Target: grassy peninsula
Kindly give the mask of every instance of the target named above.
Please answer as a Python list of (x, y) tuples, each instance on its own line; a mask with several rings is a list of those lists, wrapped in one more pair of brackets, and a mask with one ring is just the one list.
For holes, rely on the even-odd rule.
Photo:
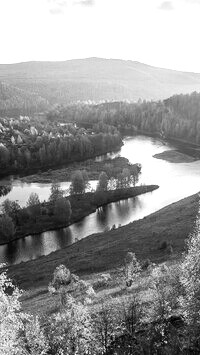
[(74, 162), (62, 168), (58, 169), (50, 169), (44, 172), (39, 172), (36, 174), (26, 176), (19, 179), (23, 182), (28, 183), (50, 183), (55, 180), (61, 182), (66, 181), (70, 181), (73, 173), (77, 170), (86, 171), (88, 176), (89, 180), (98, 180), (99, 175), (102, 171), (106, 171), (110, 170), (110, 173), (116, 176), (125, 168), (129, 168), (130, 172), (140, 169), (138, 164), (131, 164), (127, 158), (121, 157), (116, 157), (112, 159), (109, 158), (101, 161), (95, 161), (94, 159), (90, 159), (83, 161), (78, 162)]
[[(108, 191), (102, 191), (90, 192), (83, 194), (70, 195), (70, 196), (65, 198), (70, 201), (72, 212), (69, 222), (60, 222), (51, 214), (41, 214), (34, 219), (30, 219), (24, 220), (22, 224), (17, 225), (16, 232), (12, 239), (9, 241), (13, 240), (18, 239), (31, 234), (37, 234), (41, 233), (45, 231), (57, 229), (61, 228), (66, 227), (80, 220), (90, 214), (96, 211), (96, 209), (107, 204), (139, 195), (147, 192), (151, 192), (159, 187), (156, 185), (150, 185), (146, 186), (140, 186), (120, 189)], [(51, 210), (51, 202), (47, 202), (41, 204), (42, 209)], [(1, 237), (0, 242), (2, 244), (9, 242), (6, 238)], [(23, 213), (26, 214), (26, 209), (24, 209)]]

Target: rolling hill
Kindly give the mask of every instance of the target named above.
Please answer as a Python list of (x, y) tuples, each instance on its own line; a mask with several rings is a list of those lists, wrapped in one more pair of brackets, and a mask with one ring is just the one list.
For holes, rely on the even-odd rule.
[[(190, 93), (194, 91), (200, 91), (200, 74), (185, 72), (181, 72), (153, 67), (148, 65), (137, 62), (113, 59), (90, 58), (86, 59), (71, 60), (60, 62), (29, 62), (14, 64), (0, 64), (0, 81), (10, 89), (10, 96), (5, 99), (4, 90), (0, 90), (0, 113), (5, 115), (7, 108), (9, 116), (9, 106), (12, 105), (12, 114), (16, 106), (19, 110), (21, 106), (22, 113), (39, 112), (49, 108), (56, 104), (65, 104), (79, 101), (124, 100), (130, 100), (135, 101), (139, 99), (153, 100), (164, 99), (174, 94), (183, 93)], [(22, 104), (15, 105), (12, 100), (16, 95), (11, 93), (16, 90)], [(28, 97), (32, 97), (29, 103)]]

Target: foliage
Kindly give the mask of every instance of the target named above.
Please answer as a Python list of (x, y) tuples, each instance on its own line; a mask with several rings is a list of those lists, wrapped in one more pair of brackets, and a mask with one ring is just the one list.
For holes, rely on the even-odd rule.
[(125, 267), (124, 269), (126, 286), (129, 287), (132, 285), (132, 284), (140, 274), (141, 268), (140, 264), (137, 259), (134, 252), (128, 252), (125, 258)]
[(59, 182), (56, 181), (52, 183), (51, 188), (50, 196), (49, 197), (49, 201), (55, 203), (56, 200), (61, 199), (62, 199), (64, 195), (64, 191), (62, 190)]
[(15, 227), (12, 218), (5, 214), (3, 214), (0, 218), (0, 236), (5, 238), (9, 241), (14, 236), (15, 232)]
[(7, 199), (2, 203), (2, 212), (11, 218), (16, 224), (18, 221), (18, 214), (21, 209), (21, 208), (17, 201), (14, 201)]
[(93, 355), (98, 354), (97, 351), (98, 350), (97, 343), (95, 340), (95, 333), (94, 335), (90, 314), (86, 306), (84, 306), (80, 303), (76, 302), (72, 297), (68, 297), (68, 302), (64, 311), (55, 315), (51, 318), (49, 323), (49, 327), (47, 327), (47, 337), (49, 341), (51, 352), (52, 355), (64, 354), (73, 355), (86, 355), (84, 354)]
[(29, 197), (28, 201), (27, 202), (27, 206), (31, 216), (35, 217), (39, 215), (40, 215), (41, 211), (41, 206), (39, 198), (39, 195), (36, 193), (34, 193), (32, 192)]
[(63, 197), (61, 198), (60, 198), (55, 201), (54, 214), (55, 217), (57, 221), (62, 222), (64, 223), (69, 222), (71, 215), (72, 211), (71, 210), (71, 206), (70, 201)]
[(114, 133), (103, 132), (91, 134), (91, 131), (82, 127), (78, 127), (74, 124), (65, 124), (47, 121), (44, 114), (42, 118), (22, 116), (18, 118), (0, 118), (0, 139), (2, 143), (0, 145), (0, 164), (2, 168), (0, 174), (3, 175), (28, 171), (33, 169), (36, 170), (53, 167), (75, 161), (83, 160), (111, 151), (122, 144), (122, 141), (118, 131), (115, 128)]
[(67, 269), (65, 265), (59, 265), (55, 270), (53, 274), (53, 279), (51, 285), (50, 283), (50, 287), (52, 287), (56, 290), (58, 290), (60, 287), (68, 285), (71, 281), (71, 273), (69, 269)]
[(49, 285), (49, 291), (52, 293), (58, 293), (60, 297), (60, 301), (62, 306), (65, 306), (68, 302), (69, 297), (73, 296), (74, 297), (78, 300), (83, 303), (90, 303), (91, 298), (95, 297), (95, 292), (90, 284), (82, 280), (80, 280), (78, 276), (71, 273), (69, 269), (67, 269), (64, 265), (60, 265), (55, 269), (52, 282)]
[(86, 171), (82, 171), (78, 170), (76, 171), (75, 171), (73, 175), (72, 174), (70, 189), (70, 194), (80, 194), (84, 193), (89, 186), (88, 180), (88, 176)]
[(0, 198), (2, 196), (6, 196), (12, 189), (12, 185), (10, 184), (8, 185), (4, 185), (0, 186)]
[(93, 316), (94, 327), (97, 339), (98, 339), (98, 343), (100, 344), (101, 353), (106, 354), (108, 354), (109, 348), (114, 339), (119, 335), (122, 329), (121, 319), (119, 315), (119, 309), (116, 301), (111, 298), (105, 299), (101, 301), (98, 311)]
[(21, 304), (19, 299), (22, 293), (11, 281), (7, 276), (5, 271), (2, 271), (2, 266), (1, 264), (0, 283), (0, 355), (46, 355), (48, 348), (48, 344), (40, 325), (38, 317), (34, 317), (23, 313), (21, 310)]
[(108, 273), (104, 274), (101, 274), (98, 278), (94, 280), (93, 285), (94, 289), (96, 290), (102, 287), (104, 287), (108, 286), (109, 282), (113, 279), (111, 279), (111, 275)]
[(189, 329), (189, 333), (190, 345), (194, 348), (200, 349), (200, 339), (199, 335), (200, 325), (200, 281), (199, 277), (200, 271), (200, 241), (199, 216), (198, 216), (195, 230), (188, 240), (188, 249), (187, 253), (184, 258), (181, 265), (181, 284), (183, 288), (183, 292), (179, 296), (180, 304), (182, 313), (188, 325)]
[(99, 176), (99, 182), (98, 180), (97, 190), (102, 191), (107, 191), (108, 189), (108, 182), (109, 180), (107, 174), (105, 172), (101, 172)]

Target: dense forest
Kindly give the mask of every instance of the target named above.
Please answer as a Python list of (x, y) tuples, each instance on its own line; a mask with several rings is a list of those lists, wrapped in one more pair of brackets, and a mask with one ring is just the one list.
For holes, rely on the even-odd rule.
[(4, 82), (0, 82), (0, 115), (3, 116), (13, 117), (18, 116), (21, 114), (29, 114), (27, 115), (33, 114), (36, 112), (41, 112), (51, 107), (48, 102), (48, 100), (42, 97), (37, 93), (21, 89), (11, 85), (7, 84)]
[(53, 122), (49, 122), (44, 119), (32, 119), (26, 116), (20, 116), (20, 119), (0, 119), (0, 162), (1, 170), (0, 174), (23, 173), (41, 169), (45, 169), (50, 167), (54, 167), (74, 161), (82, 160), (106, 153), (120, 147), (123, 144), (121, 138), (116, 128), (109, 125), (103, 125), (101, 130), (97, 130), (94, 126), (90, 131), (72, 124), (61, 124)]
[(106, 124), (114, 126), (121, 132), (125, 134), (144, 132), (151, 134), (157, 134), (162, 137), (179, 139), (200, 145), (200, 94), (195, 92), (191, 94), (183, 95), (175, 95), (163, 101), (152, 101), (148, 102), (139, 100), (137, 103), (115, 102), (111, 103), (104, 103), (97, 105), (85, 105), (81, 104), (77, 105), (69, 105), (65, 107), (60, 107), (53, 111), (49, 112), (47, 116), (49, 120), (72, 122), (73, 121), (86, 127), (93, 125), (100, 130), (102, 125)]

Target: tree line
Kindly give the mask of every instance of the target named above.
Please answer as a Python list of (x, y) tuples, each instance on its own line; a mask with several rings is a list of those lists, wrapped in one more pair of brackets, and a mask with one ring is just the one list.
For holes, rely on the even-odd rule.
[(86, 105), (82, 104), (76, 105), (71, 105), (49, 112), (46, 118), (67, 121), (74, 121), (83, 126), (88, 127), (95, 124), (97, 126), (110, 125), (115, 127), (124, 134), (143, 132), (151, 134), (156, 134), (170, 138), (182, 139), (193, 143), (200, 144), (200, 93), (194, 92), (192, 94), (184, 95), (175, 95), (163, 101), (149, 101), (149, 102), (140, 100), (136, 103), (118, 102), (109, 102), (96, 105)]

